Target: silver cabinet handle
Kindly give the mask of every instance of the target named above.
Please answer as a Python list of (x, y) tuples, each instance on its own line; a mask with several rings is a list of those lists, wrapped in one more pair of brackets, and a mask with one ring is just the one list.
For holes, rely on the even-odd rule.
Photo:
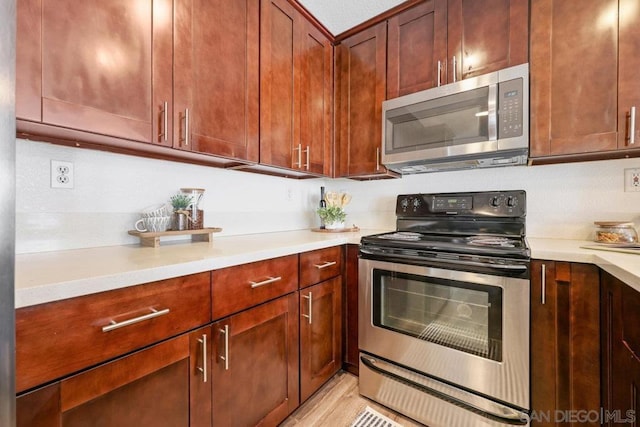
[(162, 130), (158, 137), (164, 140), (164, 142), (167, 142), (168, 138), (167, 132), (168, 128), (168, 102), (165, 101), (163, 104), (162, 114), (163, 118), (162, 123), (163, 123)]
[(306, 158), (305, 169), (308, 170), (309, 170), (310, 154), (310, 148), (308, 145), (304, 151), (306, 152)]
[(202, 344), (202, 361), (203, 359), (202, 367), (197, 367), (198, 371), (202, 372), (203, 376), (203, 382), (206, 383), (208, 379), (207, 366), (207, 335), (203, 333), (202, 338), (196, 340)]
[(376, 171), (379, 171), (380, 169), (380, 149), (378, 146), (376, 149)]
[(116, 322), (113, 320), (111, 320), (110, 324), (102, 327), (102, 332), (107, 332), (140, 322), (168, 314), (171, 310), (169, 308), (161, 310), (157, 310), (153, 308), (148, 308), (151, 312), (147, 314), (137, 317), (120, 322)]
[(322, 264), (314, 264), (315, 267), (319, 269), (323, 269), (337, 264), (337, 262), (333, 261), (329, 261), (331, 262), (326, 262)]
[(636, 107), (632, 106), (630, 110), (630, 130), (629, 141), (629, 145), (634, 145), (635, 143), (635, 125)]
[(294, 147), (293, 151), (298, 153), (297, 158), (297, 162), (294, 162), (293, 165), (294, 168), (302, 168), (302, 147), (299, 143), (297, 147)]
[(308, 292), (310, 293), (307, 295), (303, 295), (303, 298), (306, 298), (308, 301), (308, 315), (302, 314), (302, 317), (304, 317), (308, 318), (308, 323), (311, 324), (312, 324), (312, 292)]
[(266, 280), (259, 282), (250, 281), (251, 288), (254, 288), (266, 285), (272, 283), (282, 280), (281, 276), (276, 276), (278, 277), (270, 277)]
[(546, 304), (546, 265), (542, 263), (541, 270), (541, 304), (544, 305)]
[(180, 142), (184, 142), (184, 146), (189, 146), (190, 138), (190, 133), (189, 129), (190, 125), (190, 115), (189, 108), (185, 108), (184, 119), (185, 124), (184, 127), (184, 138), (180, 138)]
[(452, 58), (453, 76), (453, 82), (456, 82), (457, 80), (457, 63), (456, 56), (453, 56)]
[(437, 85), (438, 87), (441, 86), (441, 79), (442, 67), (442, 63), (439, 59), (437, 62)]
[(225, 370), (229, 370), (229, 326), (225, 325), (223, 329), (219, 329), (220, 333), (224, 334), (224, 356), (219, 356), (222, 361), (223, 359), (224, 363)]

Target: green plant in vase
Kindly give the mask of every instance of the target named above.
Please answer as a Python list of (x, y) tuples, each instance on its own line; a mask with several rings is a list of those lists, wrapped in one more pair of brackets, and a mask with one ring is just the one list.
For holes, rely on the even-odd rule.
[(187, 229), (187, 222), (189, 219), (189, 213), (188, 208), (192, 202), (191, 196), (183, 193), (178, 193), (170, 198), (170, 201), (174, 211), (174, 221), (173, 230), (181, 231)]
[(345, 227), (346, 213), (343, 208), (351, 200), (351, 196), (345, 193), (328, 192), (325, 196), (326, 200), (326, 206), (317, 209), (317, 213), (327, 229), (341, 229)]

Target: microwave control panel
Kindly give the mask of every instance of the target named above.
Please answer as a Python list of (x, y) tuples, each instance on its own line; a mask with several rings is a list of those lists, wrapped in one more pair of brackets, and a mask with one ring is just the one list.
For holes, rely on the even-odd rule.
[(499, 138), (509, 138), (522, 136), (523, 132), (523, 89), (522, 78), (516, 79), (498, 83), (498, 105), (499, 109), (498, 124), (498, 130)]

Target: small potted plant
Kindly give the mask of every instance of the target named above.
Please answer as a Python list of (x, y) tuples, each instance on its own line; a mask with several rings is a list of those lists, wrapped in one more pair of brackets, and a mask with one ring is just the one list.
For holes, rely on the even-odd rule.
[(343, 208), (351, 200), (351, 196), (345, 193), (340, 193), (328, 192), (325, 196), (326, 206), (318, 208), (317, 213), (325, 225), (325, 229), (344, 229), (345, 225), (346, 213)]
[(183, 193), (178, 193), (173, 196), (170, 199), (174, 212), (174, 224), (173, 229), (181, 231), (187, 229), (187, 224), (189, 212), (187, 208), (188, 208), (191, 203), (191, 196)]

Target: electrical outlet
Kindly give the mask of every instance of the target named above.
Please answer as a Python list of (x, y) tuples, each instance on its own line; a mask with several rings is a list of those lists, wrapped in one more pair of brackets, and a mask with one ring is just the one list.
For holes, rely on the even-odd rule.
[(625, 192), (640, 192), (640, 168), (630, 168), (624, 170), (625, 174)]
[(51, 160), (51, 188), (63, 188), (70, 189), (74, 188), (74, 170), (72, 162), (61, 161), (55, 160)]

